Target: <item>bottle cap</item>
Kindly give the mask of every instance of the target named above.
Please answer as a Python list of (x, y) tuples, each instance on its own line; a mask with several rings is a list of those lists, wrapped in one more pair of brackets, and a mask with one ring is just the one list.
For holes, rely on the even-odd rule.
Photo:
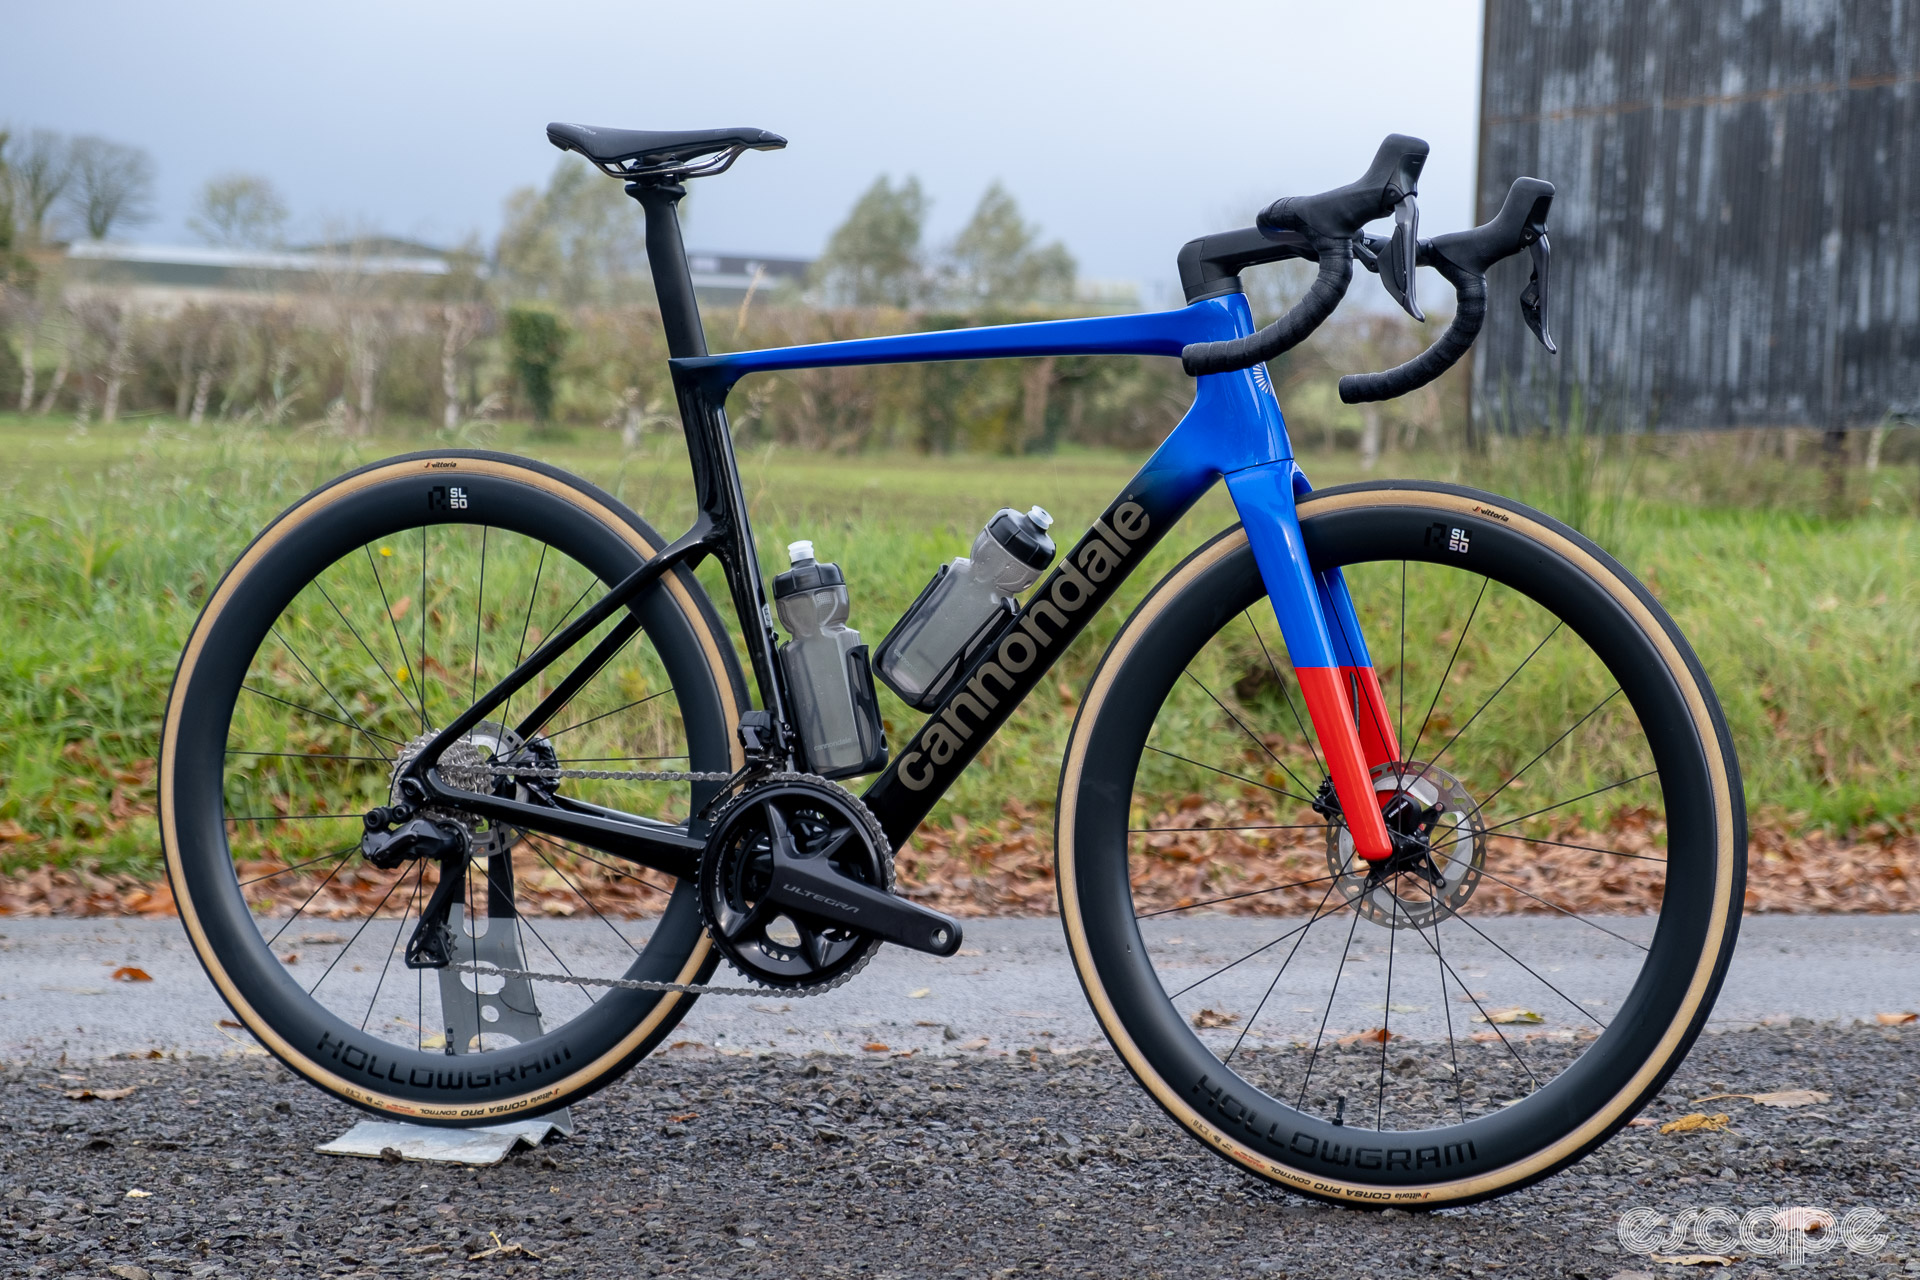
[(987, 533), (1018, 560), (1035, 570), (1044, 570), (1053, 560), (1057, 549), (1045, 530), (1052, 522), (1051, 515), (1036, 506), (1030, 513), (1022, 513), (1012, 508), (1002, 508), (987, 524)]
[(815, 559), (815, 551), (813, 543), (809, 540), (799, 540), (788, 544), (787, 551), (792, 565), (796, 565), (804, 561), (810, 561)]

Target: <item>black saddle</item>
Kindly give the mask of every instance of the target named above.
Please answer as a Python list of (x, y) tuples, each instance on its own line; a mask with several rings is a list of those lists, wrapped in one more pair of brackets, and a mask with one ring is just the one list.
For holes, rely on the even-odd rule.
[(674, 131), (645, 131), (614, 129), (553, 122), (547, 126), (547, 137), (558, 149), (576, 151), (607, 172), (622, 176), (646, 174), (694, 176), (694, 162), (709, 156), (724, 155), (714, 167), (698, 166), (697, 173), (719, 172), (744, 150), (776, 150), (786, 146), (786, 138), (758, 128), (726, 128)]

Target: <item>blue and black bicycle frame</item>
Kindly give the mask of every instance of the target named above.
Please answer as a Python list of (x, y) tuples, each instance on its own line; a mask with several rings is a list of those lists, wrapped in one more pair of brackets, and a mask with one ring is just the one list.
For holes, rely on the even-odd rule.
[[(1033, 593), (998, 642), (982, 650), (862, 797), (895, 849), (903, 844), (975, 756), (1150, 551), (1215, 483), (1223, 480), (1242, 520), (1299, 682), (1331, 781), (1317, 802), (1348, 825), (1360, 857), (1376, 863), (1394, 851), (1369, 772), (1401, 753), (1345, 581), (1338, 570), (1313, 571), (1294, 505), (1308, 490), (1263, 360), (1304, 338), (1340, 302), (1356, 254), (1412, 312), (1412, 267), (1435, 265), (1461, 295), (1454, 323), (1433, 349), (1396, 370), (1342, 380), (1347, 399), (1383, 399), (1430, 380), (1465, 352), (1484, 313), (1484, 270), (1490, 261), (1535, 245), (1536, 285), (1545, 290), (1544, 218), (1552, 187), (1522, 178), (1496, 222), (1455, 236), (1419, 242), (1407, 214), (1425, 143), (1390, 137), (1365, 179), (1324, 196), (1277, 202), (1256, 227), (1191, 241), (1178, 259), (1188, 304), (1178, 310), (943, 331), (715, 355), (708, 353), (676, 216), (684, 188), (675, 181), (636, 182), (627, 189), (647, 211), (647, 241), (701, 513), (691, 528), (618, 584), (446, 727), (410, 768), (428, 798), (559, 838), (576, 840), (677, 877), (693, 874), (707, 833), (701, 816), (675, 826), (570, 800), (549, 807), (455, 789), (434, 768), (439, 754), (669, 572), (714, 556), (723, 568), (762, 702), (740, 727), (751, 767), (806, 767), (804, 747), (796, 734), (726, 414), (727, 395), (743, 377), (786, 370), (937, 361), (1097, 354), (1178, 357), (1196, 378), (1193, 404), (1158, 449)], [(1237, 273), (1246, 266), (1290, 257), (1316, 259), (1321, 272), (1308, 296), (1281, 320), (1257, 332)], [(629, 611), (514, 729), (528, 740), (634, 636), (640, 623)], [(1366, 220), (1399, 214), (1391, 240), (1361, 235)], [(716, 788), (695, 791), (696, 809)]]

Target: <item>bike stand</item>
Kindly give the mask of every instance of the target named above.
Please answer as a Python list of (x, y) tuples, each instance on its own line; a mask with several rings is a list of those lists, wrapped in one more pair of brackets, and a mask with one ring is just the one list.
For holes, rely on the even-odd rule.
[[(451, 964), (438, 971), (442, 1009), (447, 1020), (446, 1042), (455, 1057), (473, 1052), (483, 1033), (497, 1033), (522, 1042), (541, 1036), (544, 1026), (530, 980), (523, 978), (494, 978), (465, 971), (460, 966), (471, 963), (516, 970), (525, 968), (513, 917), (488, 914), (488, 930), (476, 937), (467, 932), (463, 907), (456, 904), (449, 914)], [(339, 1137), (315, 1149), (323, 1154), (477, 1165), (497, 1165), (521, 1143), (537, 1148), (554, 1132), (570, 1137), (575, 1130), (568, 1107), (535, 1119), (503, 1124), (453, 1128), (364, 1119)]]

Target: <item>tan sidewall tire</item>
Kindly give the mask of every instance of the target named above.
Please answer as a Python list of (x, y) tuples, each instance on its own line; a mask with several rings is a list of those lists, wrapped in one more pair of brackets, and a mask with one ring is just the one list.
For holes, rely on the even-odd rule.
[[(246, 1028), (277, 1057), (325, 1091), (372, 1112), (424, 1123), (469, 1124), (549, 1111), (594, 1091), (615, 1077), (685, 1012), (693, 997), (667, 992), (615, 1045), (557, 1079), (517, 1095), (474, 1105), (437, 1105), (394, 1096), (349, 1079), (289, 1043), (245, 996), (213, 945), (194, 902), (184, 865), (175, 791), (180, 784), (177, 736), (204, 644), (248, 574), (279, 543), (298, 534), (304, 524), (334, 504), (379, 485), (443, 469), (450, 478), (483, 476), (534, 487), (566, 502), (615, 533), (643, 559), (659, 551), (657, 540), (612, 500), (573, 476), (516, 457), (460, 451), (438, 451), (385, 460), (344, 476), (294, 504), (259, 535), (223, 577), (204, 608), (188, 640), (169, 695), (158, 776), (159, 822), (169, 879), (184, 927), (209, 977)], [(662, 580), (700, 645), (729, 727), (737, 723), (745, 695), (731, 642), (697, 585), (675, 573)], [(710, 972), (717, 958), (705, 933), (700, 933), (672, 980), (696, 983)], [(733, 743), (733, 768), (742, 763), (740, 748)]]
[(1206, 572), (1247, 547), (1245, 531), (1235, 526), (1201, 548), (1157, 585), (1114, 639), (1082, 700), (1064, 757), (1056, 819), (1057, 881), (1064, 928), (1077, 971), (1102, 1028), (1123, 1060), (1163, 1109), (1210, 1148), (1254, 1173), (1306, 1196), (1363, 1206), (1413, 1205), (1435, 1207), (1482, 1199), (1518, 1188), (1574, 1161), (1630, 1119), (1682, 1057), (1704, 1021), (1724, 970), (1738, 922), (1738, 894), (1744, 885), (1745, 831), (1737, 768), (1714, 695), (1669, 619), (1619, 567), (1573, 531), (1535, 512), (1472, 491), (1439, 485), (1396, 485), (1389, 483), (1320, 491), (1299, 502), (1300, 519), (1379, 506), (1430, 510), (1435, 517), (1491, 519), (1543, 545), (1600, 584), (1659, 650), (1686, 701), (1703, 748), (1714, 795), (1717, 874), (1708, 938), (1677, 1014), (1640, 1070), (1572, 1132), (1524, 1159), (1469, 1178), (1393, 1187), (1349, 1181), (1279, 1163), (1197, 1110), (1188, 1097), (1158, 1075), (1117, 1012), (1092, 955), (1077, 886), (1077, 809), (1090, 742), (1128, 655), (1144, 631)]

